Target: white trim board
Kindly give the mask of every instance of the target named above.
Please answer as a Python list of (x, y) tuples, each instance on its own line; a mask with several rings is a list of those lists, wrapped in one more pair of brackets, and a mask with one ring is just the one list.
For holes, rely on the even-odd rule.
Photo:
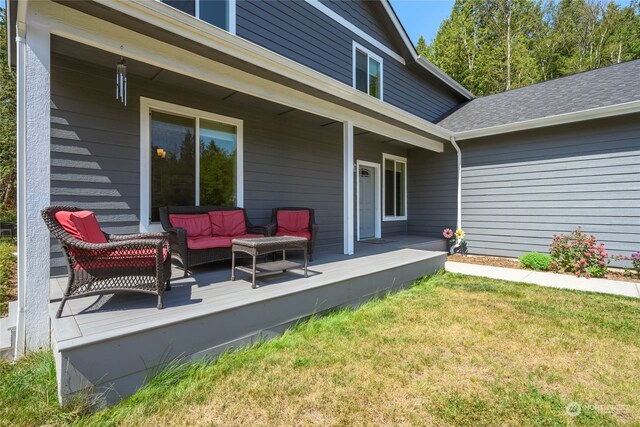
[[(53, 34), (115, 54), (120, 55), (203, 81), (214, 84), (341, 122), (348, 120), (353, 122), (355, 126), (419, 147), (438, 152), (443, 152), (443, 143), (415, 132), (422, 130), (422, 131), (447, 140), (451, 132), (361, 92), (349, 86), (322, 75), (333, 86), (317, 83), (338, 97), (341, 92), (345, 100), (369, 105), (371, 109), (413, 127), (416, 131), (410, 131), (384, 121), (292, 88), (206, 58), (189, 51), (118, 26), (56, 3), (46, 2), (31, 3), (38, 11), (39, 18), (49, 23)], [(254, 45), (206, 23), (223, 39), (249, 46)], [(287, 66), (270, 62), (274, 67), (291, 71)], [(172, 7), (153, 1), (144, 5), (157, 3), (174, 12)], [(225, 45), (224, 41), (217, 38), (216, 47)], [(280, 57), (262, 48), (258, 48), (273, 57)], [(194, 21), (198, 20), (180, 12), (177, 19), (184, 15)], [(151, 22), (154, 15), (150, 14), (146, 21)], [(294, 68), (310, 70), (297, 64)], [(113, 2), (113, 5), (120, 6), (126, 3)], [(133, 0), (125, 5), (138, 4)], [(248, 52), (248, 56), (255, 56), (253, 52)], [(281, 57), (282, 61), (294, 62)]]
[(625, 103), (556, 115), (544, 117), (523, 121), (467, 131), (457, 132), (454, 135), (456, 141), (513, 132), (518, 131), (545, 127), (601, 118), (612, 117), (640, 112), (640, 100)]
[[(199, 131), (199, 119), (202, 118), (213, 121), (232, 125), (236, 127), (236, 156), (237, 161), (236, 168), (236, 207), (244, 207), (243, 138), (243, 120), (220, 115), (197, 109), (144, 97), (140, 97), (140, 232), (152, 232), (163, 231), (159, 223), (150, 223), (150, 209), (151, 205), (150, 184), (151, 167), (150, 162), (150, 111), (161, 111), (170, 114), (192, 117), (196, 118), (196, 130), (195, 141), (199, 141), (198, 135)], [(199, 147), (196, 151), (196, 205), (199, 205)]]
[(375, 207), (375, 221), (374, 238), (382, 238), (381, 227), (382, 220), (381, 209), (381, 202), (382, 196), (381, 191), (381, 166), (379, 163), (357, 160), (356, 163), (356, 228), (357, 241), (361, 240), (360, 235), (360, 195), (359, 174), (360, 166), (371, 167), (375, 169), (375, 199), (374, 203)]

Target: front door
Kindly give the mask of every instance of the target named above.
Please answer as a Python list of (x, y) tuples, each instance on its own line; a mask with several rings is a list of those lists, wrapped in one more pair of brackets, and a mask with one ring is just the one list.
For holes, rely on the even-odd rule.
[(358, 198), (359, 212), (358, 210), (359, 220), (359, 238), (363, 239), (375, 237), (376, 213), (376, 174), (376, 168), (369, 166), (360, 165), (358, 169), (358, 185), (359, 191)]

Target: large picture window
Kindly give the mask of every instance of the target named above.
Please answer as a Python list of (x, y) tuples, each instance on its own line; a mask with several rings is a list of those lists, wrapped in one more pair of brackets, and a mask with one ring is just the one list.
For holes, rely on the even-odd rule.
[(388, 154), (383, 154), (384, 174), (383, 186), (384, 202), (384, 220), (407, 220), (406, 209), (407, 192), (406, 187), (407, 177), (406, 158), (395, 156)]
[(164, 3), (204, 21), (235, 34), (235, 0), (160, 0)]
[(374, 54), (358, 44), (354, 42), (353, 47), (353, 85), (356, 89), (382, 100), (382, 79), (383, 75), (382, 70), (383, 63), (382, 58)]
[[(143, 142), (147, 149), (144, 154), (149, 165), (141, 171), (149, 175), (147, 205), (147, 217), (150, 223), (159, 222), (159, 206), (196, 205), (241, 206), (240, 158), (241, 152), (242, 121), (235, 119), (218, 116), (187, 108), (145, 99), (141, 104), (145, 104), (147, 111), (147, 143)], [(142, 200), (143, 208), (146, 200)]]

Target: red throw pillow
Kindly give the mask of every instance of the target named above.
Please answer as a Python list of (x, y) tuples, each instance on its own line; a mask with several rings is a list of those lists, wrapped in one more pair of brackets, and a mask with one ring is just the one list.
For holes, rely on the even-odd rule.
[(291, 211), (285, 210), (277, 210), (277, 216), (278, 232), (293, 232), (291, 233), (305, 232), (309, 232), (309, 223), (310, 215), (308, 210)]
[(220, 236), (233, 237), (246, 234), (246, 226), (244, 212), (240, 209), (236, 209), (232, 210), (228, 210), (212, 211), (208, 212), (211, 223), (212, 236)]
[(74, 238), (90, 243), (107, 243), (106, 237), (102, 231), (94, 213), (90, 211), (78, 211), (74, 212), (64, 211), (58, 211), (55, 215), (56, 219), (63, 228)]
[(211, 224), (207, 214), (169, 214), (169, 220), (172, 226), (185, 229), (188, 237), (207, 236), (211, 236)]

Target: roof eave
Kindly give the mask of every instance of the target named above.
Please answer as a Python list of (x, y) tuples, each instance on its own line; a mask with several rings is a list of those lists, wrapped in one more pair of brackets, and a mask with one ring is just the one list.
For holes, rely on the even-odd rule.
[(454, 132), (454, 136), (457, 141), (472, 139), (508, 133), (545, 127), (566, 124), (602, 118), (631, 114), (640, 112), (640, 100), (628, 102), (567, 113), (500, 125), (458, 132)]

